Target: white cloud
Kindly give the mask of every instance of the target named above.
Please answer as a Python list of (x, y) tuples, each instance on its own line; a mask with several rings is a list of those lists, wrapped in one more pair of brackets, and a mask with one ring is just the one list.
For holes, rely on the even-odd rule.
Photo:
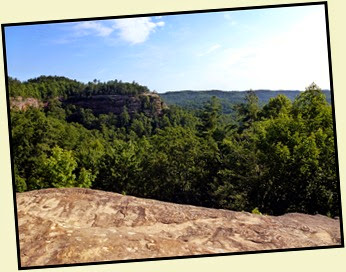
[(103, 24), (99, 22), (90, 21), (87, 21), (78, 23), (74, 26), (74, 28), (77, 32), (78, 35), (83, 36), (94, 34), (95, 35), (103, 37), (109, 36), (114, 30), (113, 28), (106, 26)]
[(119, 19), (111, 20), (110, 22), (104, 21), (106, 22), (87, 21), (74, 24), (73, 30), (75, 35), (80, 36), (94, 35), (102, 37), (106, 37), (110, 36), (113, 32), (118, 31), (119, 37), (123, 40), (132, 44), (142, 43), (142, 42), (146, 41), (151, 33), (154, 32), (157, 27), (163, 27), (166, 23), (163, 21), (152, 22), (151, 18), (143, 17), (145, 18), (137, 18)]
[(141, 43), (147, 40), (150, 34), (158, 27), (164, 26), (164, 21), (154, 22), (149, 18), (146, 17), (142, 18), (134, 18), (120, 19), (114, 20), (114, 28), (119, 30), (119, 34), (120, 38), (132, 44), (136, 44)]
[(220, 44), (215, 44), (211, 46), (207, 49), (207, 50), (201, 53), (197, 54), (197, 56), (201, 57), (209, 54), (222, 47), (221, 46)]

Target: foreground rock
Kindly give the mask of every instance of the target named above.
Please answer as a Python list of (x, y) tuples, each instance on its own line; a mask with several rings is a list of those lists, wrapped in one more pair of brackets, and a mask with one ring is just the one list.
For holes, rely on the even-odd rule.
[(287, 214), (279, 217), (255, 215), (249, 213), (210, 209), (192, 206), (172, 204), (153, 200), (124, 196), (118, 194), (87, 189), (50, 189), (17, 194), (17, 200), (21, 266), (34, 266), (92, 262), (114, 260), (134, 259), (233, 252), (322, 246), (341, 245), (340, 236), (339, 221), (321, 215)]

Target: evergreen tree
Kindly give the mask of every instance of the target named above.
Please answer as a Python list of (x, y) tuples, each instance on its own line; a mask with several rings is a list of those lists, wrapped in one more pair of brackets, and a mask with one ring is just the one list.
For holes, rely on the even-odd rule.
[(201, 120), (201, 124), (199, 128), (200, 132), (201, 135), (205, 137), (211, 137), (215, 131), (216, 131), (221, 112), (221, 105), (219, 100), (214, 96), (213, 96), (210, 101), (206, 102), (202, 110), (200, 116)]

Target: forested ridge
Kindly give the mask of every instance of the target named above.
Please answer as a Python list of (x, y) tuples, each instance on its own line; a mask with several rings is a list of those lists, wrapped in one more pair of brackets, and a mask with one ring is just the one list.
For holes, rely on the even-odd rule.
[(87, 97), (93, 95), (108, 94), (106, 95), (118, 94), (122, 95), (129, 94), (133, 95), (150, 92), (148, 88), (135, 82), (129, 83), (116, 80), (112, 80), (107, 82), (101, 82), (95, 79), (87, 84), (61, 76), (42, 76), (22, 82), (16, 78), (8, 77), (9, 85), (9, 93), (11, 97), (15, 97), (20, 96), (25, 98), (28, 97), (37, 98), (42, 100), (46, 100), (57, 97), (66, 98), (73, 96)]
[[(230, 113), (234, 112), (234, 105), (237, 104), (242, 103), (245, 97), (246, 93), (245, 91), (233, 91), (211, 90), (196, 91), (192, 90), (185, 90), (181, 91), (171, 91), (160, 94), (161, 98), (169, 105), (175, 105), (183, 107), (187, 109), (199, 109), (209, 100), (214, 96), (220, 99), (221, 104), (223, 113)], [(277, 96), (281, 94), (284, 95), (292, 101), (302, 92), (298, 90), (254, 90), (254, 91), (258, 97), (260, 106), (262, 106), (269, 102), (270, 98)], [(322, 90), (326, 97), (328, 103), (331, 103), (331, 94), (329, 90)]]
[(214, 97), (204, 103), (202, 109), (189, 109), (173, 106), (164, 108), (160, 116), (144, 109), (151, 106), (150, 100), (142, 103), (143, 111), (130, 112), (125, 105), (120, 114), (108, 113), (98, 114), (89, 109), (62, 102), (72, 97), (88, 97), (98, 95), (122, 95), (139, 96), (150, 93), (149, 89), (135, 82), (127, 83), (115, 80), (107, 82), (94, 81), (86, 84), (63, 77), (43, 76), (23, 82), (9, 77), (9, 97), (35, 98), (45, 103), (45, 107), (29, 107), (25, 110), (11, 109), (12, 147), (16, 190), (20, 192), (37, 189), (55, 187), (84, 187), (173, 202), (225, 209), (252, 211), (275, 215), (291, 212), (316, 213), (332, 216), (339, 215), (339, 197), (333, 124), (332, 109), (321, 89), (313, 83), (309, 86), (292, 101), (283, 94), (271, 98), (262, 106), (255, 92), (249, 90), (242, 101), (234, 105), (232, 114), (227, 114), (222, 111), (221, 101)]

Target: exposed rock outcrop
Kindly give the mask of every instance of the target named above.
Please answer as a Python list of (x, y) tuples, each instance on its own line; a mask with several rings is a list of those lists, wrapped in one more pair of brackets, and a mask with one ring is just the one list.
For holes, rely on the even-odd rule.
[(14, 110), (19, 110), (24, 111), (30, 107), (37, 108), (41, 108), (47, 105), (38, 99), (34, 98), (24, 98), (20, 96), (17, 97), (10, 97), (10, 108)]
[[(167, 106), (161, 99), (159, 95), (155, 93), (142, 93), (144, 94), (130, 95), (97, 95), (86, 97), (72, 96), (66, 99), (58, 98), (63, 104), (72, 104), (76, 106), (92, 110), (95, 115), (113, 113), (117, 115), (122, 113), (125, 107), (130, 115), (143, 112), (145, 115), (153, 117), (162, 115), (163, 111)], [(14, 110), (19, 110), (24, 111), (30, 107), (39, 108), (47, 107), (50, 103), (44, 102), (38, 99), (29, 97), (30, 98), (17, 97), (10, 97), (10, 108)]]
[(91, 109), (94, 114), (106, 114), (111, 113), (118, 114), (122, 113), (125, 106), (130, 114), (142, 112), (150, 116), (157, 116), (161, 115), (164, 108), (167, 107), (161, 99), (159, 95), (155, 93), (142, 93), (144, 94), (132, 95), (96, 95), (88, 97), (71, 97), (64, 101), (64, 103), (71, 104), (84, 108)]
[(34, 266), (116, 260), (150, 258), (174, 256), (208, 254), (232, 252), (340, 245), (340, 225), (338, 220), (319, 215), (289, 214), (277, 217), (251, 214), (244, 212), (236, 212), (169, 203), (120, 195), (115, 193), (84, 189), (71, 188), (73, 189), (50, 189), (21, 193), (17, 193), (17, 201), (21, 263), (23, 267)]

